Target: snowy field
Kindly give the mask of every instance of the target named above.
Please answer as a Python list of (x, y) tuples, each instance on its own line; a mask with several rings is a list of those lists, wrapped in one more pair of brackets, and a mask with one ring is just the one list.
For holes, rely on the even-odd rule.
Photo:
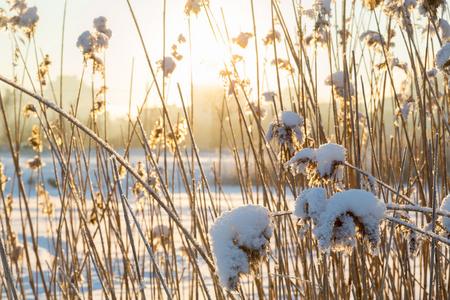
[[(61, 248), (76, 255), (77, 264), (89, 264), (90, 268), (84, 266), (76, 284), (83, 298), (95, 297), (99, 299), (104, 297), (101, 282), (96, 274), (95, 266), (90, 263), (83, 237), (82, 227), (74, 200), (70, 198), (61, 199), (59, 190), (55, 186), (55, 169), (50, 152), (43, 152), (41, 156), (45, 164), (37, 173), (26, 167), (27, 161), (33, 158), (34, 154), (25, 152), (21, 154), (20, 162), (27, 198), (25, 203), (14, 180), (14, 164), (8, 152), (0, 154), (0, 160), (4, 165), (5, 175), (11, 179), (6, 185), (4, 195), (12, 193), (11, 230), (16, 233), (19, 247), (28, 247), (27, 256), (23, 250), (23, 256), (12, 269), (14, 277), (21, 278), (26, 288), (26, 298), (45, 297), (45, 289), (42, 282), (42, 275), (47, 283), (51, 281), (53, 274), (56, 250), (58, 241), (57, 228), (62, 224), (61, 244)], [(131, 184), (126, 188), (126, 180), (122, 179), (122, 183), (130, 203), (146, 235), (149, 239), (159, 266), (166, 277), (179, 279), (179, 283), (172, 283), (170, 288), (172, 292), (180, 293), (179, 297), (186, 299), (197, 292), (202, 299), (207, 297), (197, 284), (190, 284), (195, 273), (186, 254), (187, 244), (164, 212), (152, 201), (145, 197), (137, 197), (131, 193)], [(212, 203), (204, 187), (200, 182), (200, 173), (197, 166), (195, 173), (198, 203), (203, 205), (195, 211), (202, 220), (201, 224), (213, 224), (212, 214), (206, 211), (213, 205), (219, 213), (249, 203), (262, 203), (263, 193), (255, 188), (245, 191), (238, 185), (221, 185), (220, 189), (215, 187), (213, 168), (218, 166), (218, 153), (201, 153), (201, 161), (211, 187)], [(98, 223), (90, 223), (89, 227), (98, 251), (109, 258), (105, 267), (114, 271), (112, 285), (117, 296), (129, 293), (122, 279), (128, 264), (133, 264), (127, 259), (124, 263), (123, 252), (127, 252), (132, 257), (129, 240), (119, 241), (113, 235), (126, 237), (126, 228), (123, 224), (124, 217), (122, 206), (111, 202), (110, 210), (119, 213), (115, 216), (104, 212), (105, 217), (101, 223), (102, 235), (111, 234), (106, 239), (97, 231)], [(182, 184), (176, 169), (168, 174), (170, 195), (183, 224), (187, 228), (194, 226), (192, 203)], [(145, 285), (144, 291), (149, 298), (155, 298), (153, 285), (158, 285), (154, 267), (134, 225), (133, 234), (137, 247), (141, 271)], [(232, 155), (223, 155), (222, 160), (222, 171), (231, 181), (235, 170), (235, 163)], [(198, 267), (208, 290), (214, 288), (211, 275), (205, 262), (200, 257)], [(96, 164), (91, 162), (89, 167), (93, 194), (100, 192), (99, 184), (95, 184), (98, 172)], [(92, 216), (92, 198), (89, 190), (83, 199), (84, 216)], [(67, 296), (60, 290), (65, 290), (63, 276), (63, 263), (57, 269), (61, 286), (56, 294), (57, 299)], [(144, 159), (143, 152), (132, 150), (129, 160), (133, 166)], [(266, 265), (274, 273), (276, 266), (273, 255)], [(267, 269), (261, 279), (265, 290), (268, 293)], [(289, 191), (286, 196), (288, 205), (292, 206), (295, 199)], [(45, 214), (43, 210), (50, 202), (53, 211), (51, 215)], [(62, 202), (68, 200), (67, 209), (70, 213), (62, 214)], [(40, 185), (45, 190), (47, 195), (37, 192), (36, 185)], [(31, 225), (35, 239), (36, 249), (32, 249), (32, 242)], [(8, 239), (4, 225), (3, 230), (3, 240)], [(139, 291), (139, 283), (134, 283), (134, 291)], [(168, 157), (168, 165), (173, 164), (173, 157)], [(91, 281), (93, 288), (89, 291), (87, 281)], [(128, 250), (123, 250), (122, 242), (128, 246)], [(60, 168), (56, 166), (56, 174), (60, 175)], [(75, 273), (65, 274), (72, 279)], [(79, 176), (86, 179), (86, 173)], [(75, 243), (77, 249), (70, 249)], [(161, 171), (164, 164), (160, 161)], [(78, 232), (67, 233), (74, 230)], [(247, 293), (252, 294), (249, 289)]]

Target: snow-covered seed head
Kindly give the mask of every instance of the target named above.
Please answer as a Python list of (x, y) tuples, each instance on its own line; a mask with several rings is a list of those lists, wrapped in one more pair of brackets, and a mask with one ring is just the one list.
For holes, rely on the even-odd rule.
[(345, 94), (344, 91), (346, 91), (347, 98), (353, 95), (354, 94), (354, 90), (353, 85), (350, 80), (350, 92), (349, 92), (346, 84), (344, 79), (345, 75), (343, 71), (338, 71), (326, 77), (324, 84), (328, 86), (332, 86), (335, 97), (339, 99), (343, 99)]
[(437, 52), (435, 60), (436, 66), (437, 68), (448, 75), (450, 75), (450, 43), (447, 42), (447, 43), (443, 45), (441, 49)]
[(229, 290), (236, 290), (238, 286), (240, 277), (257, 271), (260, 261), (267, 258), (269, 246), (269, 241), (273, 233), (273, 225), (271, 222), (270, 213), (268, 209), (259, 205), (244, 205), (224, 213), (217, 219), (211, 228), (209, 233), (213, 252), (218, 269), (217, 274), (218, 274), (221, 285)]
[(242, 48), (246, 48), (248, 44), (249, 40), (249, 39), (253, 37), (253, 34), (248, 32), (240, 32), (240, 33), (237, 37), (233, 38), (232, 37), (232, 42), (236, 44)]
[(304, 142), (303, 123), (303, 118), (297, 114), (291, 111), (282, 111), (275, 117), (269, 127), (268, 131), (266, 135), (266, 140), (270, 142), (271, 140), (276, 138), (277, 144), (284, 147), (288, 150), (288, 158), (295, 154), (296, 151), (300, 150)]
[(205, 6), (209, 4), (209, 0), (187, 0), (186, 5), (185, 3), (185, 8), (184, 12), (187, 17), (190, 17), (191, 13), (195, 14), (196, 16), (200, 13), (202, 5), (203, 6)]
[(246, 105), (246, 109), (245, 112), (250, 115), (253, 115), (253, 111), (255, 113), (255, 117), (258, 119), (264, 120), (267, 116), (267, 110), (264, 108), (262, 103), (261, 102), (251, 101)]
[(429, 17), (433, 19), (436, 19), (437, 11), (440, 6), (443, 9), (447, 8), (446, 7), (446, 0), (421, 0), (418, 9), (420, 14), (424, 17)]
[(359, 237), (361, 240), (365, 240), (371, 245), (373, 250), (378, 245), (380, 240), (379, 234), (379, 227), (381, 222), (385, 216), (385, 204), (378, 199), (373, 194), (363, 190), (348, 190), (335, 194), (326, 201), (325, 209), (319, 214), (318, 221), (312, 232), (317, 240), (322, 251), (329, 249), (340, 251), (344, 250), (349, 251), (355, 246), (355, 237)]
[(173, 58), (169, 56), (168, 57), (164, 57), (164, 59), (162, 60), (157, 61), (156, 63), (158, 67), (158, 70), (163, 70), (164, 77), (169, 78), (174, 71), (176, 67), (176, 64)]
[[(16, 1), (11, 8), (11, 11), (15, 11), (19, 14), (13, 16), (8, 20), (11, 25), (13, 30), (21, 30), (30, 39), (34, 34), (37, 24), (39, 20), (39, 16), (37, 12), (38, 10), (36, 6), (28, 7), (25, 1)], [(6, 18), (1, 18), (3, 19), (2, 24), (6, 22)]]
[(288, 60), (280, 58), (276, 58), (278, 59), (276, 61), (275, 59), (271, 61), (271, 65), (276, 66), (278, 66), (279, 69), (288, 71), (289, 73), (293, 73), (294, 71), (293, 67), (292, 66)]
[[(441, 204), (440, 209), (444, 211), (450, 212), (450, 195), (447, 195), (443, 200)], [(440, 216), (439, 219), (445, 229), (450, 236), (450, 218), (448, 217)]]
[(291, 171), (293, 175), (301, 174), (309, 176), (309, 186), (314, 186), (323, 183), (330, 182), (337, 186), (342, 180), (342, 167), (345, 163), (346, 155), (346, 149), (342, 146), (332, 143), (328, 143), (323, 145), (322, 145), (317, 149), (306, 148), (299, 151), (284, 165), (285, 168)]
[(273, 44), (276, 42), (281, 42), (281, 33), (276, 30), (270, 29), (270, 30), (266, 36), (262, 39), (263, 43), (265, 46)]

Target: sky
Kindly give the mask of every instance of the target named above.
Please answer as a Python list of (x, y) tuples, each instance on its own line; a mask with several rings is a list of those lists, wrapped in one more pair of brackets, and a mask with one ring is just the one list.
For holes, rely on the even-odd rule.
[[(108, 26), (113, 32), (109, 47), (105, 52), (107, 97), (108, 106), (112, 112), (121, 113), (128, 110), (133, 62), (134, 62), (132, 100), (132, 107), (142, 104), (147, 89), (153, 80), (144, 53), (141, 43), (126, 0), (67, 0), (67, 11), (64, 35), (63, 74), (76, 76), (80, 79), (83, 69), (83, 57), (76, 45), (79, 35), (86, 30), (92, 30), (93, 19), (99, 16), (105, 16), (108, 20)], [(193, 79), (195, 86), (206, 84), (220, 85), (219, 72), (224, 66), (223, 61), (229, 61), (229, 51), (221, 41), (218, 45), (212, 31), (206, 13), (202, 10), (199, 14), (188, 19), (184, 13), (185, 0), (166, 0), (165, 23), (163, 18), (164, 12), (164, 0), (130, 0), (132, 6), (142, 33), (152, 66), (156, 70), (156, 62), (163, 57), (164, 44), (166, 56), (170, 55), (170, 48), (176, 41), (179, 34), (189, 37), (189, 21), (191, 29), (192, 58), (187, 44), (180, 45), (178, 50), (185, 58), (177, 63), (177, 67), (171, 78), (166, 81), (168, 103), (179, 104), (178, 83), (188, 102), (190, 91), (190, 63), (192, 59)], [(50, 74), (52, 80), (60, 76), (63, 15), (65, 0), (27, 0), (28, 6), (37, 5), (40, 18), (34, 38), (40, 63), (44, 54), (49, 54), (51, 59)], [(237, 36), (240, 31), (253, 32), (251, 2), (239, 0), (210, 0), (212, 15), (220, 28), (221, 35), (226, 36), (224, 21), (230, 38)], [(268, 32), (272, 25), (271, 21), (270, 0), (255, 0), (255, 18), (257, 26), (259, 57), (261, 65), (267, 59), (267, 78), (261, 91), (277, 89), (275, 68), (269, 65), (274, 56), (272, 47), (266, 49), (262, 44), (261, 40)], [(246, 49), (242, 49), (232, 43), (231, 51), (244, 57), (245, 67), (241, 63), (239, 71), (255, 81), (256, 71), (256, 58), (253, 38)], [(0, 67), (2, 75), (12, 78), (12, 50), (8, 32), (1, 31), (0, 39)], [(283, 1), (280, 5), (288, 27), (294, 29), (294, 9), (291, 1)], [(99, 88), (103, 83), (101, 76), (97, 75), (92, 76), (88, 70), (83, 78), (86, 83), (94, 83), (94, 87)], [(37, 64), (32, 47), (26, 63), (32, 73)], [(318, 68), (326, 70), (319, 73), (319, 82), (327, 76), (329, 68), (326, 62), (319, 60)], [(150, 105), (160, 105), (154, 87), (150, 95)], [(283, 44), (278, 44), (280, 57), (288, 58)], [(22, 53), (26, 53), (27, 45), (19, 42)], [(303, 1), (304, 8), (310, 6), (312, 1)], [(287, 80), (281, 80), (282, 89), (287, 86)], [(5, 1), (0, 1), (1, 5), (6, 8)], [(162, 76), (158, 75), (160, 86)], [(29, 80), (23, 84), (29, 87)], [(165, 24), (165, 42), (163, 36), (164, 28)]]

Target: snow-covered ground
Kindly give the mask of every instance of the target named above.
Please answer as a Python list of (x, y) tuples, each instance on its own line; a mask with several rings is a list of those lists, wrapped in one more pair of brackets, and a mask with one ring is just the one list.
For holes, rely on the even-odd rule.
[[(52, 276), (51, 270), (54, 263), (57, 235), (57, 228), (61, 219), (61, 204), (63, 200), (59, 197), (60, 191), (54, 186), (55, 172), (60, 176), (60, 166), (54, 165), (51, 153), (44, 151), (41, 156), (45, 164), (38, 173), (26, 167), (26, 162), (35, 156), (35, 152), (22, 152), (20, 158), (20, 165), (27, 195), (26, 203), (30, 214), (30, 220), (25, 215), (24, 200), (19, 196), (18, 185), (15, 181), (13, 161), (9, 152), (0, 152), (0, 160), (4, 167), (5, 175), (11, 178), (6, 185), (4, 195), (12, 194), (11, 230), (17, 233), (18, 243), (24, 247), (28, 247), (29, 258), (24, 257), (18, 264), (19, 270), (12, 266), (14, 278), (22, 277), (26, 286), (26, 298), (34, 298), (33, 288), (28, 284), (31, 273), (34, 280), (34, 289), (38, 295), (45, 297), (45, 292), (37, 265), (38, 256), (47, 286)], [(122, 183), (131, 205), (134, 209), (144, 231), (153, 237), (152, 245), (159, 266), (167, 277), (180, 278), (182, 299), (189, 298), (190, 289), (189, 284), (193, 274), (192, 265), (188, 262), (189, 258), (182, 252), (186, 250), (186, 243), (164, 212), (154, 212), (156, 206), (154, 202), (147, 199), (142, 204), (131, 192), (131, 184), (127, 186), (124, 179)], [(201, 153), (201, 161), (211, 188), (213, 203), (219, 213), (244, 204), (261, 202), (263, 197), (261, 190), (242, 191), (240, 185), (222, 185), (220, 190), (215, 186), (213, 169), (219, 167), (218, 152)], [(98, 252), (106, 251), (110, 258), (110, 269), (115, 271), (112, 277), (116, 295), (124, 294), (125, 289), (122, 279), (124, 268), (123, 252), (114, 237), (107, 243), (96, 232), (97, 225), (91, 223), (88, 228), (94, 236), (94, 241)], [(192, 228), (192, 218), (193, 212), (189, 197), (184, 189), (177, 166), (174, 173), (169, 171), (169, 190), (174, 204), (182, 222), (186, 228)], [(61, 236), (62, 249), (67, 250), (75, 244), (80, 264), (89, 259), (83, 238), (80, 221), (75, 203), (70, 203), (68, 207), (74, 211), (65, 215), (72, 228), (80, 231), (72, 236), (65, 234)], [(150, 299), (155, 296), (151, 294), (151, 286), (157, 282), (149, 254), (146, 251), (135, 227), (133, 233), (138, 249), (140, 267), (144, 274), (143, 280), (147, 286), (144, 290)], [(87, 280), (88, 275), (93, 286), (92, 295), (96, 299), (103, 297), (102, 285), (95, 271), (94, 265), (90, 264), (91, 275), (86, 274), (86, 268), (83, 268), (82, 277), (78, 283), (79, 291), (86, 298), (89, 294)], [(228, 177), (231, 183), (236, 173), (236, 166), (233, 155), (222, 155), (221, 165), (222, 178)], [(173, 247), (161, 247), (161, 237), (157, 237), (159, 228), (153, 224), (164, 224), (175, 230)], [(54, 211), (51, 217), (44, 215), (42, 209), (43, 196), (36, 193), (36, 186), (44, 182), (44, 187), (49, 196), (48, 201), (54, 205)], [(201, 178), (198, 165), (195, 169), (195, 178), (198, 191), (197, 197), (203, 197), (204, 208), (210, 209), (211, 204), (203, 185), (199, 184)], [(214, 297), (214, 290), (210, 272), (205, 262), (200, 257), (199, 266), (206, 285)], [(94, 155), (89, 167), (94, 193), (102, 190), (96, 180), (98, 172)], [(132, 149), (129, 160), (132, 165), (144, 160), (144, 152)], [(92, 204), (90, 192), (85, 192), (85, 216), (90, 217)], [(118, 204), (116, 209), (119, 213), (121, 222), (120, 234), (126, 238), (126, 231), (122, 207)], [(210, 212), (198, 211), (199, 217), (209, 219), (205, 223), (213, 225), (213, 218)], [(37, 244), (36, 252), (32, 248), (31, 223)], [(296, 199), (287, 191), (287, 199), (291, 205)], [(173, 157), (169, 155), (167, 165), (173, 166)], [(164, 159), (161, 155), (159, 163), (161, 170), (164, 165)], [(3, 225), (3, 239), (7, 241), (7, 232)], [(175, 284), (171, 283), (169, 289), (175, 293)], [(102, 227), (105, 232), (114, 235), (108, 228)], [(108, 226), (115, 227), (116, 221), (112, 220)], [(58, 297), (65, 296), (56, 288)], [(267, 271), (262, 280), (267, 282)], [(129, 245), (129, 240), (124, 238), (123, 242)], [(78, 241), (73, 241), (74, 236), (78, 236)], [(132, 259), (131, 248), (128, 258)], [(268, 284), (264, 283), (265, 289), (268, 290)], [(177, 269), (172, 265), (177, 263)], [(178, 272), (175, 276), (171, 272)], [(70, 277), (74, 274), (66, 274)], [(200, 291), (200, 297), (204, 296)], [(81, 177), (86, 178), (85, 174)]]

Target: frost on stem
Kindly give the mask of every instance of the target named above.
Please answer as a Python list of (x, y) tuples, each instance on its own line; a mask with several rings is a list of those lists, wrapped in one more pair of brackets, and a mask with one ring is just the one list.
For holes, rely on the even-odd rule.
[(385, 215), (385, 204), (369, 192), (362, 190), (348, 190), (335, 194), (326, 200), (326, 191), (321, 188), (310, 189), (303, 191), (297, 199), (296, 204), (295, 214), (301, 218), (300, 222), (304, 222), (305, 219), (311, 218), (314, 226), (312, 232), (317, 240), (320, 248), (323, 252), (329, 249), (337, 251), (341, 251), (346, 250), (348, 253), (355, 245), (355, 237), (365, 240), (371, 245), (373, 250), (379, 243), (379, 226)]
[(303, 118), (297, 114), (291, 111), (282, 111), (275, 117), (269, 127), (268, 131), (266, 135), (266, 139), (269, 143), (272, 139), (276, 139), (277, 144), (285, 148), (287, 152), (285, 156), (290, 157), (297, 151), (300, 150), (304, 142), (303, 123)]
[(346, 157), (346, 149), (342, 146), (332, 143), (322, 144), (318, 149), (305, 148), (297, 152), (294, 157), (285, 164), (284, 167), (292, 172), (293, 175), (301, 174), (309, 176), (309, 185), (312, 186), (323, 183), (332, 182), (337, 189), (342, 180), (342, 167), (345, 163)]
[(213, 252), (218, 268), (217, 272), (221, 285), (229, 290), (236, 290), (241, 276), (250, 274), (257, 271), (260, 261), (267, 258), (269, 247), (269, 241), (273, 233), (273, 225), (270, 218), (270, 213), (268, 209), (259, 205), (245, 205), (223, 213), (215, 222), (211, 228), (209, 233)]

